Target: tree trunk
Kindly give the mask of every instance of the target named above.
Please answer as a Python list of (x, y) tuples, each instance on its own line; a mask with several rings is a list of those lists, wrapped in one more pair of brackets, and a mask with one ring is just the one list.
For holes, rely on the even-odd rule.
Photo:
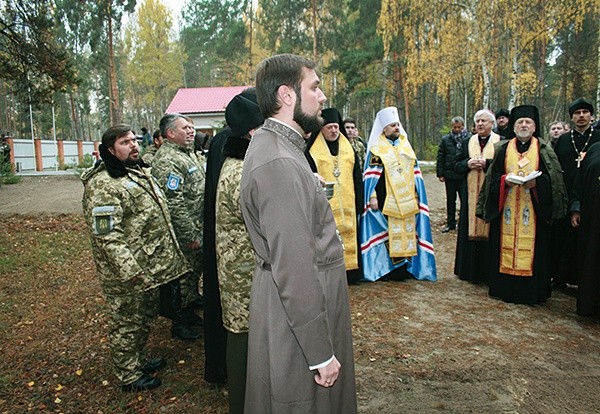
[(248, 84), (253, 84), (253, 55), (252, 57), (253, 49), (253, 25), (254, 21), (253, 8), (253, 1), (249, 1), (249, 14), (248, 19), (249, 17), (248, 50), (248, 70), (247, 75), (248, 73), (247, 80)]
[(316, 4), (316, 0), (312, 0), (311, 3), (312, 18), (313, 40), (313, 60), (318, 63), (317, 40), (317, 19)]
[(383, 61), (382, 80), (382, 88), (379, 107), (380, 109), (385, 107), (386, 105), (387, 82), (387, 77), (389, 61), (389, 57), (385, 56)]
[(122, 121), (122, 115), (119, 100), (119, 96), (114, 55), (113, 33), (112, 24), (112, 14), (109, 3), (108, 10), (108, 57), (110, 89), (110, 103), (111, 125), (120, 124)]
[(491, 81), (488, 67), (486, 59), (482, 56), (480, 61), (482, 70), (483, 84), (483, 100), (482, 105), (484, 109), (489, 109), (490, 105), (491, 89)]
[[(544, 38), (539, 42), (541, 42), (539, 55), (537, 76), (538, 84), (537, 105), (539, 109), (541, 118), (540, 122), (545, 119), (544, 115), (546, 110), (545, 89), (545, 58), (547, 50), (547, 42)], [(538, 130), (542, 131), (544, 130), (543, 125), (538, 126)]]
[(600, 107), (600, 18), (599, 20), (598, 40), (597, 59), (597, 64), (596, 95), (596, 104), (595, 108), (598, 110)]
[(402, 92), (403, 92), (405, 112), (406, 124), (407, 125), (405, 125), (407, 132), (410, 127), (411, 124), (410, 119), (410, 109), (408, 95), (406, 92), (406, 77), (402, 65), (399, 66), (399, 71), (400, 83), (402, 86)]
[(512, 54), (512, 68), (510, 80), (510, 96), (508, 109), (511, 110), (516, 104), (518, 98), (519, 92), (517, 85), (517, 77), (520, 71), (520, 68), (518, 60), (517, 51), (516, 40), (511, 49), (512, 51), (511, 56)]
[(75, 135), (75, 140), (83, 139), (80, 132), (80, 126), (75, 105), (75, 104), (72, 93), (69, 93), (69, 102), (71, 113), (71, 119), (73, 123)]

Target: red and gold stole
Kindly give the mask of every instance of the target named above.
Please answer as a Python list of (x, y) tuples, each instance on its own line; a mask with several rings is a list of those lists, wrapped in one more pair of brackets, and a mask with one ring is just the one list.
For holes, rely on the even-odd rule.
[[(516, 276), (533, 276), (533, 263), (535, 250), (536, 216), (533, 206), (531, 190), (518, 185), (509, 188), (500, 219), (501, 248), (500, 267), (500, 272)], [(513, 138), (507, 145), (505, 161), (505, 174), (511, 173), (521, 176), (525, 176), (539, 169), (539, 140), (532, 136), (529, 150), (521, 154), (516, 150), (517, 139)]]

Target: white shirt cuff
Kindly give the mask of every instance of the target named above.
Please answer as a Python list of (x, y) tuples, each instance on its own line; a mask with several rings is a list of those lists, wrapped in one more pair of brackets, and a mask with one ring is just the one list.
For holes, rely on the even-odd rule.
[(313, 366), (309, 366), (310, 371), (311, 370), (315, 370), (326, 366), (333, 361), (333, 360), (335, 356), (332, 356), (331, 358), (324, 362), (320, 364)]

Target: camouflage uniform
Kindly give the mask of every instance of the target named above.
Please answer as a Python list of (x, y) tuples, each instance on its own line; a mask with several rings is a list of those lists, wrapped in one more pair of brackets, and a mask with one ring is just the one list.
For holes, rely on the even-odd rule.
[(142, 158), (142, 159), (146, 164), (151, 165), (158, 149), (154, 144), (147, 146)]
[(158, 181), (167, 198), (167, 202), (173, 225), (181, 249), (193, 268), (193, 272), (181, 279), (182, 305), (186, 306), (197, 298), (199, 277), (202, 270), (202, 249), (192, 250), (185, 247), (193, 241), (202, 242), (202, 229), (204, 206), (205, 167), (203, 158), (194, 151), (193, 146), (187, 147), (180, 146), (170, 141), (166, 140), (157, 152), (152, 163), (152, 174)]
[(223, 325), (228, 331), (236, 333), (248, 332), (249, 303), (252, 278), (255, 265), (254, 252), (250, 239), (245, 227), (240, 206), (240, 183), (242, 174), (243, 160), (232, 158), (227, 158), (223, 165), (220, 177), (217, 185), (216, 206), (216, 244), (217, 266), (221, 300)]
[(150, 318), (155, 315), (157, 306), (157, 287), (179, 277), (189, 271), (189, 266), (178, 246), (168, 211), (166, 199), (147, 168), (127, 168), (127, 174), (119, 178), (111, 178), (103, 163), (96, 168), (88, 169), (81, 176), (84, 186), (83, 209), (86, 222), (91, 234), (91, 243), (98, 274), (106, 299), (109, 321), (109, 333), (108, 338), (117, 377), (124, 384), (132, 383), (142, 376), (141, 367), (144, 363), (144, 345), (148, 337)]
[(350, 143), (356, 154), (358, 158), (359, 164), (362, 170), (364, 167), (364, 163), (366, 155), (366, 147), (361, 137), (357, 137), (355, 138), (349, 139)]

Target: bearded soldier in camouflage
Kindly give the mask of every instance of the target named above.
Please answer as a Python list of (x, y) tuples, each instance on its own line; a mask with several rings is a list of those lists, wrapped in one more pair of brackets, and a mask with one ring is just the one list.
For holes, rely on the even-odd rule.
[(175, 302), (180, 294), (181, 304), (173, 303), (174, 313), (172, 332), (173, 337), (190, 340), (196, 339), (201, 336), (187, 325), (202, 325), (202, 319), (193, 312), (194, 303), (199, 299), (199, 276), (202, 271), (202, 229), (204, 205), (205, 168), (202, 157), (194, 151), (194, 131), (193, 124), (180, 114), (166, 114), (160, 121), (159, 126), (164, 142), (157, 152), (152, 164), (152, 173), (165, 193), (174, 229), (180, 246), (185, 256), (193, 268), (193, 272), (180, 279), (181, 289), (179, 294), (176, 285), (169, 285), (176, 289), (172, 293), (172, 298)]
[(84, 185), (83, 208), (85, 219), (91, 234), (92, 248), (99, 278), (106, 298), (109, 332), (108, 338), (116, 374), (124, 390), (144, 390), (158, 387), (161, 383), (160, 379), (149, 375), (167, 364), (163, 358), (145, 359), (144, 348), (149, 332), (149, 324), (157, 309), (157, 287), (181, 276), (190, 270), (178, 246), (164, 195), (139, 156), (139, 147), (131, 128), (126, 125), (118, 125), (110, 128), (105, 132), (99, 149), (103, 162), (96, 167), (85, 171), (81, 177)]
[(227, 332), (226, 362), (229, 393), (229, 414), (243, 414), (246, 373), (250, 292), (255, 262), (252, 244), (244, 224), (240, 203), (240, 185), (243, 167), (243, 161), (252, 134), (264, 121), (257, 104), (241, 94), (235, 96), (226, 108), (226, 122), (233, 130), (224, 147), (223, 152), (226, 158), (222, 167), (218, 182), (215, 207), (216, 219), (215, 223), (217, 270), (221, 300), (223, 325)]

